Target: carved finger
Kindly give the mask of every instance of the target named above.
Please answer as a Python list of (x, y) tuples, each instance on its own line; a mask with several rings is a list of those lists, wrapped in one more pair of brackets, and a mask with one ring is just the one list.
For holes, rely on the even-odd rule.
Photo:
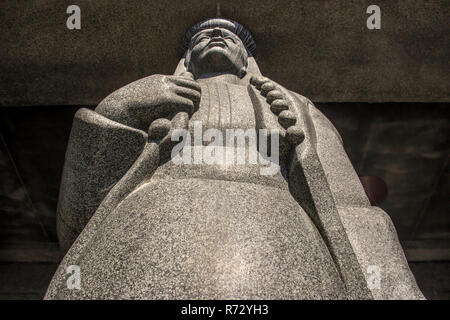
[(278, 120), (282, 127), (286, 129), (288, 128), (296, 123), (296, 117), (294, 113), (288, 110), (285, 110), (281, 112), (278, 117)]
[(170, 81), (175, 84), (183, 87), (188, 88), (201, 92), (201, 88), (199, 84), (194, 80), (189, 79), (179, 76), (175, 76), (170, 78)]
[(189, 115), (185, 112), (176, 112), (173, 116), (170, 122), (170, 130), (167, 134), (161, 141), (159, 146), (160, 154), (160, 158), (163, 162), (166, 159), (170, 158), (172, 151), (173, 147), (179, 142), (175, 141), (172, 141), (172, 136), (175, 130), (188, 130)]
[(145, 113), (145, 123), (151, 124), (157, 119), (162, 118), (166, 118), (170, 119), (173, 114), (180, 112), (185, 112), (189, 115), (193, 115), (195, 108), (193, 101), (187, 98), (180, 96), (176, 94), (172, 94), (170, 98), (169, 102), (163, 104), (155, 108), (150, 108), (149, 112)]
[[(269, 104), (271, 104), (274, 100), (279, 99), (281, 99), (285, 96), (278, 90), (271, 90), (271, 91), (267, 93), (266, 99)], [(264, 86), (268, 84), (266, 84), (262, 86), (262, 90)]]
[(190, 99), (194, 104), (194, 106), (198, 107), (201, 98), (201, 94), (197, 91), (189, 88), (182, 87), (178, 87), (175, 89), (175, 93), (180, 96), (183, 97)]
[(262, 85), (267, 82), (271, 80), (267, 78), (262, 76), (252, 76), (250, 80), (250, 83), (255, 86), (258, 90), (260, 90)]
[(171, 121), (171, 131), (178, 129), (188, 129), (189, 116), (188, 113), (184, 112), (179, 112), (175, 114)]
[(148, 137), (149, 141), (159, 141), (163, 139), (169, 132), (171, 128), (171, 121), (165, 118), (161, 118), (154, 120), (149, 127), (148, 132)]
[(185, 112), (191, 115), (193, 114), (196, 108), (193, 101), (190, 99), (182, 96), (176, 95), (175, 95), (172, 103), (168, 106), (169, 108), (167, 115), (168, 114), (174, 114), (178, 112)]
[(305, 134), (303, 130), (299, 127), (295, 126), (290, 126), (286, 131), (286, 138), (289, 143), (294, 146), (295, 146), (301, 143), (305, 138)]
[(270, 108), (272, 112), (278, 115), (281, 112), (285, 110), (288, 110), (288, 103), (283, 99), (276, 99), (270, 104)]
[(276, 88), (275, 84), (271, 81), (270, 81), (263, 83), (261, 86), (261, 94), (264, 96), (266, 96), (268, 93)]
[(255, 85), (261, 82), (260, 79), (262, 77), (256, 76), (251, 76), (250, 80), (250, 84)]
[(180, 76), (191, 80), (195, 80), (194, 75), (190, 72), (185, 71), (187, 72), (182, 72), (180, 75)]

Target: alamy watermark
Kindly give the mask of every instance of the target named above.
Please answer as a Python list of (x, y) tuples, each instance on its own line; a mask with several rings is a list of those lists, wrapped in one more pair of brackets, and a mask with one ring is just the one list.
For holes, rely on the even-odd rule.
[(81, 29), (81, 10), (79, 6), (77, 5), (71, 5), (67, 7), (66, 12), (66, 13), (71, 15), (67, 18), (66, 25), (66, 27), (70, 30), (79, 29), (77, 30)]
[(70, 290), (80, 290), (81, 288), (81, 270), (79, 266), (77, 265), (69, 265), (66, 269), (66, 275), (70, 275), (69, 276), (66, 281), (67, 288)]
[[(258, 130), (258, 136), (255, 129), (225, 129), (225, 138), (222, 130), (211, 128), (203, 131), (202, 121), (193, 121), (193, 140), (190, 132), (185, 129), (176, 129), (171, 136), (172, 141), (181, 141), (172, 148), (171, 157), (172, 161), (176, 164), (202, 164), (226, 166), (233, 165), (260, 164), (260, 175), (274, 175), (280, 170), (279, 161), (279, 129), (274, 129), (269, 131), (265, 129)], [(205, 142), (210, 144), (204, 145)]]
[(380, 29), (381, 29), (381, 10), (379, 6), (375, 5), (369, 5), (366, 11), (367, 14), (372, 14), (367, 18), (366, 25), (369, 30)]
[(381, 269), (379, 266), (375, 265), (369, 265), (367, 268), (367, 274), (369, 274), (366, 281), (367, 281), (367, 285), (370, 290), (377, 289), (381, 289)]

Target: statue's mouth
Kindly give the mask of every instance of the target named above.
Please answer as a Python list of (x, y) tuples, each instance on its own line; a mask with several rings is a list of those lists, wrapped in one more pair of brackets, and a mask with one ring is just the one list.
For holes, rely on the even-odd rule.
[(224, 47), (227, 46), (226, 41), (220, 38), (214, 38), (210, 40), (207, 46), (209, 47), (216, 46)]

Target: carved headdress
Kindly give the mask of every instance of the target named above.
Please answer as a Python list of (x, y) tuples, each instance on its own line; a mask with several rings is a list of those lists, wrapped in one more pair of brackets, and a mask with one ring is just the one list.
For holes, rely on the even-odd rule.
[(248, 30), (243, 26), (237, 22), (228, 19), (218, 18), (212, 18), (198, 23), (189, 29), (183, 38), (182, 42), (182, 46), (183, 52), (187, 50), (191, 39), (194, 35), (203, 30), (210, 29), (217, 27), (226, 29), (232, 32), (238, 36), (241, 40), (246, 48), (249, 55), (255, 57), (256, 55), (256, 44), (252, 36)]

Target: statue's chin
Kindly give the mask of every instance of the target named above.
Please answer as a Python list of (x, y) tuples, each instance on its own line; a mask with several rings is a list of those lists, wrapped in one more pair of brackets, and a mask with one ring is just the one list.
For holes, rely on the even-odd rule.
[(199, 61), (197, 65), (201, 66), (201, 68), (198, 68), (198, 74), (227, 73), (238, 74), (241, 67), (234, 62), (231, 58), (228, 51), (226, 49), (219, 47), (213, 47), (207, 51)]

